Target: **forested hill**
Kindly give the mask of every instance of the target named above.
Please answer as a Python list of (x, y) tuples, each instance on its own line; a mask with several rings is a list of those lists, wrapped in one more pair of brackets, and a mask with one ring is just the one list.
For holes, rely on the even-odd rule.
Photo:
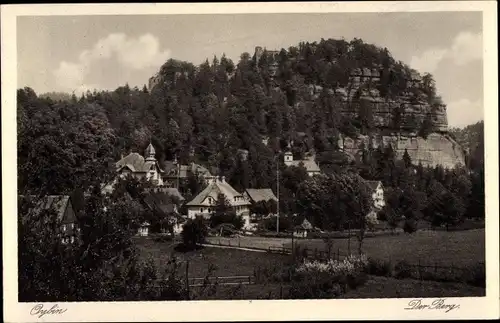
[(469, 158), (469, 163), (472, 163), (471, 167), (475, 167), (474, 163), (484, 163), (484, 121), (480, 121), (474, 124), (470, 125), (463, 128), (451, 128), (450, 132), (458, 143), (467, 150)]
[[(134, 150), (142, 154), (150, 139), (156, 148), (160, 164), (177, 156), (181, 163), (197, 162), (216, 169), (241, 187), (272, 187), (275, 177), (275, 157), (279, 151), (291, 149), (297, 159), (308, 153), (314, 154), (322, 169), (327, 169), (333, 164), (343, 168), (348, 161), (355, 163), (364, 151), (390, 145), (399, 158), (407, 150), (413, 162), (433, 166), (437, 164), (455, 165), (464, 161), (460, 147), (447, 133), (446, 110), (435, 90), (434, 80), (430, 74), (421, 75), (403, 63), (394, 59), (387, 49), (364, 43), (358, 39), (351, 41), (329, 39), (311, 43), (303, 43), (285, 50), (273, 51), (257, 48), (253, 54), (243, 53), (237, 63), (222, 55), (196, 66), (191, 63), (170, 59), (150, 81), (150, 88), (130, 88), (127, 84), (112, 91), (90, 92), (81, 97), (58, 101), (39, 97), (29, 87), (18, 91), (18, 143), (20, 174), (20, 187), (50, 186), (52, 191), (60, 192), (73, 185), (83, 185), (122, 155)], [(248, 150), (248, 160), (238, 159), (238, 151)], [(58, 174), (56, 179), (46, 180), (49, 174)]]
[[(170, 60), (163, 65), (157, 75), (150, 79), (149, 86), (154, 96), (166, 97), (169, 103), (175, 106), (198, 104), (208, 115), (216, 108), (221, 113), (236, 115), (249, 123), (251, 137), (270, 138), (272, 150), (284, 149), (290, 141), (297, 156), (312, 150), (319, 154), (341, 148), (351, 158), (361, 154), (361, 146), (368, 147), (370, 138), (373, 146), (392, 144), (401, 159), (406, 148), (414, 161), (433, 166), (440, 164), (451, 167), (464, 162), (463, 150), (448, 136), (446, 108), (436, 93), (435, 83), (431, 74), (422, 75), (402, 62), (395, 60), (387, 49), (364, 43), (358, 39), (351, 41), (329, 39), (311, 43), (302, 43), (287, 50), (269, 51), (257, 46), (253, 55), (244, 52), (236, 65), (224, 56), (206, 62), (196, 67), (186, 62)], [(246, 149), (253, 145), (243, 141), (234, 145)], [(411, 137), (414, 141), (401, 140), (400, 134)], [(344, 141), (346, 136), (354, 139), (354, 143)], [(214, 135), (221, 129), (214, 126)], [(430, 134), (431, 140), (422, 142)]]

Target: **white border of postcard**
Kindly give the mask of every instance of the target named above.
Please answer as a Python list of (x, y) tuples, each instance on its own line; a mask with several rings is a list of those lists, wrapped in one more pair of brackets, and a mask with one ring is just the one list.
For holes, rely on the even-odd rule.
[[(386, 2), (371, 2), (261, 3), (131, 4), (23, 5), (7, 5), (1, 7), (2, 103), (2, 152), (3, 208), (4, 318), (6, 322), (146, 321), (222, 321), (257, 320), (291, 320), (426, 319), (448, 319), (499, 318), (499, 310), (498, 169), (498, 142), (497, 23), (497, 9), (495, 1), (478, 1)], [(234, 13), (376, 12), (406, 12), (410, 11), (483, 11), (485, 133), (486, 143), (486, 243), (486, 297), (447, 299), (452, 303), (460, 304), (460, 309), (448, 312), (431, 310), (419, 311), (403, 310), (411, 299), (377, 299), (294, 301), (289, 300), (141, 302), (103, 302), (59, 303), (59, 307), (67, 309), (62, 315), (45, 316), (40, 319), (29, 314), (35, 303), (17, 303), (17, 217), (16, 138), (16, 89), (17, 85), (16, 40), (16, 16), (57, 15), (107, 15)]]

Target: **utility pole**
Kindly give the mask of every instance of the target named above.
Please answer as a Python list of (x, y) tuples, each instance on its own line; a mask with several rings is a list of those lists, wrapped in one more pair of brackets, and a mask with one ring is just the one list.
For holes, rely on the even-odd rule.
[(176, 164), (177, 170), (176, 182), (177, 190), (181, 189), (180, 188), (180, 183), (179, 185), (180, 179), (180, 168), (181, 170), (180, 164), (179, 164), (177, 159), (177, 155), (175, 155), (175, 159), (177, 166)]
[(280, 211), (280, 200), (279, 189), (280, 185), (279, 178), (279, 156), (278, 154), (276, 161), (277, 182), (277, 233), (279, 233), (279, 229)]

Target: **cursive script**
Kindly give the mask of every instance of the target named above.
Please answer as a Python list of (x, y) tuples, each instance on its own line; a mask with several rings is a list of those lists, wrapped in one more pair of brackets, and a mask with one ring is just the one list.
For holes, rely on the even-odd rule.
[(68, 310), (67, 309), (61, 308), (56, 304), (49, 308), (44, 308), (44, 304), (37, 304), (31, 309), (30, 314), (34, 316), (38, 316), (38, 318), (40, 318), (45, 315), (52, 315), (59, 314), (59, 315), (64, 313)]
[(412, 300), (408, 303), (408, 307), (404, 308), (406, 310), (441, 310), (447, 313), (453, 310), (461, 308), (459, 304), (447, 304), (445, 299), (437, 299), (429, 303), (425, 304), (423, 299), (416, 299)]

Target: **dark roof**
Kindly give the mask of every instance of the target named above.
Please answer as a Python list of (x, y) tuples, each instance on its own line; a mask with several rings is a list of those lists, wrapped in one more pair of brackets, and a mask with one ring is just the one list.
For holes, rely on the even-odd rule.
[(376, 190), (379, 185), (381, 185), (381, 181), (369, 181), (367, 180), (366, 182), (368, 186), (372, 191)]
[(195, 163), (192, 163), (188, 165), (181, 165), (177, 164), (172, 161), (165, 161), (164, 164), (166, 176), (173, 177), (186, 178), (190, 172), (194, 174), (206, 177), (212, 176), (209, 170), (203, 166)]
[(121, 169), (127, 167), (133, 172), (149, 172), (151, 165), (157, 165), (160, 172), (163, 172), (155, 161), (145, 161), (144, 157), (137, 153), (131, 153), (119, 160), (116, 164), (116, 169)]
[[(67, 195), (49, 195), (39, 198), (41, 199), (37, 199), (33, 196), (29, 196), (34, 199), (34, 207), (32, 210), (33, 212), (38, 213), (44, 210), (47, 210), (51, 208), (54, 208), (57, 214), (58, 220), (63, 220), (64, 213), (70, 202), (70, 197)], [(19, 197), (24, 198), (24, 195)]]
[(171, 196), (165, 193), (161, 192), (147, 192), (144, 198), (143, 202), (149, 209), (160, 213), (171, 218), (175, 218), (178, 223), (184, 222), (185, 220), (176, 210), (174, 201), (173, 201)]
[(151, 189), (151, 192), (159, 192), (167, 194), (169, 196), (171, 196), (176, 198), (180, 201), (178, 202), (183, 202), (185, 199), (181, 194), (177, 188), (165, 187), (156, 187)]
[(249, 196), (254, 202), (267, 201), (272, 200), (277, 201), (277, 197), (276, 197), (271, 189), (267, 188), (268, 189), (246, 189), (246, 191)]
[(162, 192), (147, 192), (143, 200), (150, 209), (155, 210), (167, 214), (173, 213), (175, 211), (174, 202), (170, 195)]
[(307, 171), (310, 172), (319, 172), (321, 171), (319, 167), (315, 161), (311, 159), (306, 159), (302, 160), (295, 160), (288, 162), (290, 166), (300, 167), (301, 165), (302, 164)]

